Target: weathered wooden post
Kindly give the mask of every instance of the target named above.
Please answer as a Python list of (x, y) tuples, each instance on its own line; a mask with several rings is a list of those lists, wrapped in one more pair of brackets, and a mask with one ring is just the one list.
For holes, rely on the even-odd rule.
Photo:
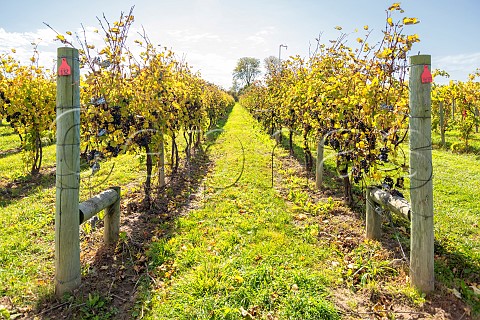
[(378, 240), (381, 238), (382, 230), (381, 231), (382, 218), (380, 214), (375, 210), (375, 204), (372, 198), (371, 192), (372, 190), (369, 186), (366, 190), (366, 237), (369, 239)]
[(432, 179), (433, 175), (432, 160), (431, 125), (431, 84), (432, 80), (430, 72), (431, 64), (431, 55), (418, 55), (410, 57), (410, 75), (409, 79), (410, 101), (410, 166), (411, 222), (411, 235), (410, 276), (412, 285), (421, 291), (426, 293), (434, 290), (434, 231), (433, 208), (433, 190)]
[(319, 191), (322, 187), (323, 183), (323, 172), (324, 152), (324, 142), (325, 140), (323, 136), (322, 136), (319, 141), (317, 145), (317, 149), (316, 168), (316, 187)]
[(452, 121), (455, 121), (456, 104), (455, 98), (453, 98), (452, 105), (451, 115), (452, 117)]
[(80, 166), (80, 99), (79, 84), (80, 78), (78, 49), (64, 47), (57, 50), (57, 59), (58, 75), (57, 79), (56, 124), (57, 128), (56, 161), (56, 204), (55, 227), (55, 294), (60, 297), (65, 293), (71, 291), (80, 285), (81, 278), (80, 265), (79, 222), (79, 188)]
[(165, 176), (165, 156), (164, 137), (163, 133), (162, 131), (159, 143), (159, 148), (158, 153), (159, 151), (159, 156), (157, 164), (158, 170), (158, 176), (159, 182), (158, 180), (159, 187), (159, 191), (166, 185)]
[(445, 131), (444, 112), (444, 102), (442, 101), (440, 102), (439, 103), (439, 112), (440, 124), (441, 142), (441, 146), (444, 147), (445, 147), (446, 142), (445, 141)]
[(479, 131), (479, 124), (478, 124), (480, 113), (478, 108), (475, 108), (475, 112), (476, 128), (476, 133), (480, 132)]
[(120, 206), (121, 192), (121, 188), (117, 186), (109, 188), (116, 191), (117, 195), (116, 201), (105, 209), (104, 220), (104, 242), (107, 244), (115, 244), (118, 240), (119, 236), (120, 224)]

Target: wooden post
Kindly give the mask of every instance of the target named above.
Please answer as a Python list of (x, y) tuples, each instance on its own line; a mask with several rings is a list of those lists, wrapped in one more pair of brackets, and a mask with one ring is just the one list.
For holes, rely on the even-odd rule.
[(452, 105), (451, 115), (452, 117), (452, 121), (455, 121), (456, 103), (455, 98), (453, 98)]
[(322, 187), (323, 183), (323, 172), (324, 152), (324, 137), (322, 136), (319, 141), (317, 145), (317, 149), (316, 170), (316, 187), (319, 191)]
[(56, 163), (56, 203), (55, 226), (55, 292), (58, 297), (62, 297), (67, 292), (71, 291), (80, 285), (81, 278), (80, 265), (79, 224), (79, 188), (80, 166), (80, 97), (79, 84), (80, 78), (78, 49), (64, 47), (57, 50), (57, 66), (59, 73), (57, 79), (56, 124), (57, 128)]
[(166, 184), (165, 179), (165, 159), (164, 136), (162, 131), (159, 144), (159, 156), (157, 165), (158, 169), (159, 188), (163, 188)]
[(120, 207), (121, 191), (120, 187), (116, 186), (115, 187), (111, 187), (111, 189), (115, 190), (118, 196), (116, 201), (105, 209), (104, 222), (104, 242), (107, 244), (113, 244), (117, 242), (119, 237), (120, 221)]
[(375, 210), (375, 203), (372, 197), (371, 193), (372, 189), (368, 187), (366, 190), (366, 237), (369, 239), (380, 240), (382, 232), (381, 228), (382, 218), (380, 214)]
[(441, 139), (441, 146), (444, 147), (445, 147), (446, 142), (445, 141), (445, 132), (444, 113), (444, 103), (442, 100), (439, 104), (440, 127)]
[(410, 57), (410, 75), (409, 79), (410, 101), (410, 168), (411, 220), (411, 235), (410, 274), (411, 283), (419, 290), (426, 293), (434, 290), (434, 241), (433, 206), (433, 187), (432, 183), (433, 171), (432, 165), (431, 122), (431, 83), (422, 83), (422, 77), (425, 65), (430, 71), (431, 63), (431, 55), (417, 55)]
[(479, 109), (477, 108), (475, 108), (475, 112), (476, 126), (476, 133), (480, 132), (479, 131), (479, 123), (478, 125), (479, 118), (478, 120), (479, 116)]

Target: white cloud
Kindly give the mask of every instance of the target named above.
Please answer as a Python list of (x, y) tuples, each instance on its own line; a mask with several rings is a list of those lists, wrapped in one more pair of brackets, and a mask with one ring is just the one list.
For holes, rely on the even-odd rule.
[(250, 42), (255, 45), (261, 45), (267, 43), (267, 38), (275, 32), (275, 28), (271, 26), (268, 26), (252, 35), (247, 37), (246, 40)]
[[(432, 64), (433, 68), (444, 70), (450, 74), (450, 79), (463, 81), (466, 81), (469, 74), (475, 72), (476, 68), (480, 68), (480, 51), (475, 53), (465, 54), (451, 55), (435, 58), (433, 59)], [(444, 82), (448, 82), (449, 79), (443, 79)]]
[[(16, 32), (8, 32), (2, 28), (0, 28), (0, 54), (12, 54), (13, 57), (23, 63), (28, 63), (34, 52), (34, 47), (37, 43), (40, 54), (39, 59), (39, 64), (47, 67), (47, 68), (52, 66), (52, 62), (56, 57), (55, 46), (55, 33), (51, 30), (46, 28), (37, 30), (34, 32), (26, 32), (22, 33)], [(13, 55), (11, 49), (15, 49), (16, 51)]]
[(29, 41), (26, 36), (26, 33), (19, 33), (15, 32), (11, 33), (6, 31), (2, 28), (0, 28), (0, 48), (4, 49), (5, 48), (16, 48), (19, 46), (25, 46), (30, 44), (33, 39)]
[(212, 82), (225, 88), (226, 89), (230, 88), (232, 83), (232, 77), (231, 72), (226, 72), (234, 69), (237, 62), (235, 58), (231, 58), (215, 53), (209, 53), (191, 52), (187, 54), (186, 59), (189, 64), (193, 66), (193, 70), (200, 71), (202, 79)]
[[(57, 48), (63, 46), (60, 41), (56, 41), (56, 33), (49, 28), (39, 29), (33, 32), (27, 32), (23, 33), (15, 32), (8, 32), (0, 27), (0, 54), (10, 54), (22, 63), (28, 63), (34, 52), (34, 45), (37, 44), (39, 53), (39, 64), (48, 68), (52, 67), (57, 57)], [(96, 48), (90, 53), (94, 55), (104, 47), (104, 43), (101, 29), (96, 33), (97, 27), (86, 26), (85, 29), (79, 28), (72, 30), (73, 34), (71, 36), (64, 34), (67, 40), (72, 43), (75, 47), (79, 48), (82, 46), (78, 43), (77, 36), (83, 42), (86, 37), (88, 44), (93, 44)], [(11, 49), (15, 49), (16, 53), (12, 53)]]
[[(200, 71), (203, 78), (222, 86), (228, 89), (231, 85), (231, 72), (225, 72), (225, 70), (233, 70), (235, 66), (236, 62), (235, 58), (230, 58), (212, 50), (211, 41), (215, 42), (217, 46), (221, 41), (220, 36), (210, 33), (195, 33), (191, 30), (187, 30), (175, 31), (171, 30), (166, 32), (168, 38), (162, 37), (155, 37), (156, 39), (162, 38), (162, 42), (167, 39), (169, 44), (173, 43), (182, 47), (178, 50), (174, 49), (178, 59), (186, 58), (186, 62), (193, 67), (194, 71)], [(33, 47), (32, 42), (39, 43), (40, 59), (40, 64), (51, 68), (56, 57), (56, 53), (57, 47), (62, 46), (60, 42), (54, 40), (56, 36), (55, 32), (49, 29), (39, 29), (34, 32), (21, 33), (15, 32), (8, 32), (0, 27), (0, 54), (7, 53), (11, 53), (17, 59), (24, 63), (29, 63), (29, 60), (33, 53)], [(85, 27), (85, 36), (89, 44), (95, 45), (94, 53), (101, 49), (104, 45), (101, 29), (98, 34), (95, 27)], [(139, 38), (137, 32), (142, 33), (142, 29), (132, 28), (130, 31), (129, 44), (133, 52), (137, 55), (140, 51), (137, 45), (133, 44), (133, 40)], [(80, 47), (76, 38), (76, 33), (82, 42), (84, 38), (84, 30), (80, 28), (71, 31), (75, 34), (71, 36), (65, 35), (68, 40), (73, 43), (76, 47)], [(211, 48), (208, 53), (200, 53), (205, 51), (197, 49), (192, 51), (189, 45), (191, 43), (204, 43), (203, 47)], [(14, 55), (11, 51), (12, 47), (17, 51)], [(149, 38), (153, 41), (154, 38)]]
[(168, 30), (167, 29), (166, 34), (175, 40), (175, 41), (182, 42), (196, 43), (204, 41), (221, 41), (221, 40), (220, 36), (208, 32), (204, 33), (196, 33), (191, 30)]

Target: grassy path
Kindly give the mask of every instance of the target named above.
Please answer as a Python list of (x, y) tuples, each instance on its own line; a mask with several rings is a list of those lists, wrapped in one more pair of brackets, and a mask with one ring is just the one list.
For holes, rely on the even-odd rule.
[[(172, 237), (154, 242), (149, 251), (153, 287), (144, 293), (143, 306), (138, 306), (139, 312), (148, 312), (147, 318), (160, 319), (240, 319), (246, 317), (273, 319), (335, 319), (339, 317), (333, 306), (328, 300), (329, 293), (326, 289), (338, 277), (326, 265), (332, 249), (316, 246), (318, 230), (313, 226), (297, 225), (291, 210), (275, 189), (271, 188), (271, 172), (270, 165), (273, 142), (260, 130), (246, 110), (237, 105), (233, 110), (221, 136), (209, 151), (216, 165), (206, 178), (203, 200), (198, 203), (198, 207), (179, 219)], [(243, 154), (245, 158), (245, 166), (239, 182), (230, 188), (221, 188), (232, 183), (242, 170)]]
[(480, 183), (480, 175), (479, 156), (472, 154), (454, 154), (449, 151), (441, 150), (433, 150), (434, 180), (434, 204), (436, 251), (441, 254), (441, 258), (436, 259), (436, 279), (441, 281), (451, 288), (457, 288), (462, 294), (462, 298), (474, 307), (476, 314), (480, 313), (480, 295), (474, 295), (471, 290), (472, 286), (480, 286), (480, 201), (479, 197)]

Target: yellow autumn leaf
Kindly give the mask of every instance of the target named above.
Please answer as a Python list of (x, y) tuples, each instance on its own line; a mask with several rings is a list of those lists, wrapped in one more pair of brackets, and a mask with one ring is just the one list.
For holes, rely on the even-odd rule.
[(391, 17), (390, 16), (387, 20), (387, 23), (391, 26), (393, 26), (393, 21)]
[(386, 58), (393, 52), (392, 49), (388, 48), (386, 48), (381, 52), (377, 52), (376, 56), (381, 59)]
[(63, 35), (59, 34), (56, 36), (57, 39), (63, 42), (66, 41), (65, 37)]
[(338, 30), (342, 30), (342, 27), (340, 26), (336, 26), (335, 29)]
[(420, 22), (417, 18), (410, 18), (406, 17), (403, 19), (403, 23), (406, 25), (409, 25), (416, 24)]
[(244, 282), (243, 276), (242, 278), (240, 275), (236, 275), (234, 278), (236, 282), (241, 284), (242, 283)]
[(66, 34), (71, 35), (72, 35), (72, 32), (70, 31), (66, 31)]
[(396, 10), (401, 10), (400, 5), (400, 3), (393, 3), (388, 9), (389, 11)]
[(413, 34), (415, 35), (409, 35), (407, 36), (407, 40), (410, 42), (419, 42), (420, 40), (418, 34)]
[(115, 33), (119, 33), (119, 28), (115, 27), (114, 27), (110, 29), (110, 32)]
[(368, 30), (369, 28), (368, 24), (367, 26), (366, 24), (363, 28), (365, 29), (363, 30)]

